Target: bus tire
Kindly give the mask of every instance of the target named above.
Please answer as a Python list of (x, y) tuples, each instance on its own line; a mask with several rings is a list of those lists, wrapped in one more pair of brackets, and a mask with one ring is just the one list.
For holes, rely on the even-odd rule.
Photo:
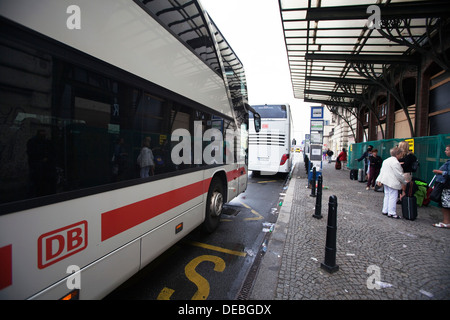
[(206, 205), (205, 216), (205, 220), (203, 224), (203, 230), (208, 233), (211, 233), (218, 227), (220, 220), (223, 208), (224, 200), (225, 200), (224, 193), (224, 187), (222, 182), (220, 178), (214, 177), (211, 182), (208, 193)]

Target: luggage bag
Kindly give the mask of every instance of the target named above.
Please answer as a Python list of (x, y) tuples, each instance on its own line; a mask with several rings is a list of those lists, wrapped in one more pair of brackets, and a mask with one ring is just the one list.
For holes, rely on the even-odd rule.
[(375, 183), (374, 191), (379, 192), (384, 192), (384, 185), (379, 186), (376, 184)]
[(410, 197), (406, 196), (405, 195), (402, 199), (402, 214), (405, 219), (413, 221), (417, 218), (417, 201), (415, 196)]
[(405, 192), (405, 196), (402, 199), (402, 215), (405, 219), (413, 221), (417, 218), (417, 202), (416, 198), (413, 194), (413, 187), (414, 182), (409, 182), (406, 186)]
[(358, 169), (358, 181), (361, 182), (365, 182), (367, 181), (365, 171), (364, 169)]
[(341, 161), (336, 160), (335, 167), (336, 170), (340, 170), (341, 168)]

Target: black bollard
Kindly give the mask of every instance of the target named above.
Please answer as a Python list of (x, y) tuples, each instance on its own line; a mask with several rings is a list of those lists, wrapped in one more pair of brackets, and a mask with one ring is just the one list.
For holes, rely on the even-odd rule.
[(327, 227), (326, 242), (325, 255), (325, 261), (321, 264), (321, 268), (325, 270), (330, 273), (333, 273), (339, 270), (339, 266), (336, 265), (336, 242), (337, 220), (337, 197), (334, 195), (329, 197), (329, 203), (328, 218)]
[(317, 193), (316, 201), (315, 212), (313, 216), (315, 218), (320, 219), (323, 217), (321, 213), (322, 207), (322, 176), (321, 174), (318, 178), (318, 182)]
[(311, 188), (311, 192), (310, 196), (312, 197), (316, 197), (316, 168), (314, 165), (312, 172), (312, 177)]
[(305, 163), (305, 166), (306, 174), (310, 173), (309, 172), (309, 164), (310, 166), (309, 161), (309, 159), (307, 155), (305, 155), (304, 159)]

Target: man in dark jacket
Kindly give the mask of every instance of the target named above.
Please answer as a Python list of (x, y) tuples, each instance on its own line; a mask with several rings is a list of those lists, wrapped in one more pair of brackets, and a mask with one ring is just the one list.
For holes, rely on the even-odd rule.
[(363, 160), (364, 160), (364, 172), (367, 173), (368, 169), (368, 163), (369, 157), (371, 154), (373, 147), (372, 145), (369, 145), (367, 149), (359, 159), (354, 159), (357, 160), (359, 162)]
[(371, 156), (369, 156), (370, 169), (369, 170), (369, 176), (367, 184), (366, 190), (370, 190), (370, 187), (374, 188), (375, 186), (376, 178), (378, 177), (382, 164), (383, 160), (382, 159), (378, 154), (378, 150), (376, 149), (372, 149), (371, 152)]
[(331, 151), (328, 147), (328, 149), (326, 153), (328, 158), (328, 163), (331, 163), (331, 158), (334, 153), (335, 152)]

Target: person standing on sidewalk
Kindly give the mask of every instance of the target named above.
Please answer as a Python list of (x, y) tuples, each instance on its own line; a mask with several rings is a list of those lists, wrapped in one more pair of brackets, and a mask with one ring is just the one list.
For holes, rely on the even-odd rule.
[(372, 145), (369, 145), (367, 149), (359, 159), (355, 159), (355, 161), (361, 162), (360, 161), (364, 160), (364, 170), (365, 174), (369, 175), (370, 166), (369, 165), (369, 159), (372, 153), (373, 147)]
[[(398, 147), (404, 151), (403, 156), (399, 161), (402, 167), (407, 184), (408, 183), (412, 181), (412, 174), (414, 170), (413, 169), (413, 164), (417, 161), (417, 157), (414, 154), (414, 153), (409, 150), (409, 143), (406, 141), (401, 141), (398, 146)], [(397, 204), (401, 203), (401, 198), (405, 195), (406, 189), (406, 185), (404, 185), (401, 192), (399, 192), (399, 199), (397, 203)]]
[(398, 193), (399, 190), (402, 190), (402, 186), (406, 184), (406, 181), (399, 160), (404, 155), (404, 151), (397, 147), (391, 148), (391, 157), (383, 161), (379, 176), (376, 180), (378, 186), (384, 185), (384, 196), (382, 214), (396, 219), (400, 218), (396, 213), (396, 205)]
[(347, 161), (347, 154), (345, 148), (342, 148), (342, 150), (340, 154), (338, 155), (337, 160), (339, 160), (342, 164), (342, 170), (345, 170)]
[(370, 190), (370, 187), (374, 188), (375, 186), (376, 178), (378, 177), (383, 162), (382, 158), (378, 155), (378, 150), (376, 148), (371, 151), (372, 153), (369, 158), (370, 167), (369, 172), (369, 178), (368, 178), (366, 190)]
[(405, 178), (408, 182), (412, 180), (413, 166), (414, 163), (416, 162), (417, 158), (414, 154), (414, 153), (409, 150), (409, 143), (406, 141), (401, 141), (398, 146), (398, 147), (404, 151), (404, 155), (399, 161), (403, 169)]
[[(443, 217), (443, 221), (435, 224), (432, 226), (443, 228), (450, 228), (450, 160), (449, 158), (445, 164), (441, 166), (438, 170), (432, 170), (436, 175), (436, 182), (445, 183), (445, 185), (441, 195), (441, 200), (440, 205), (442, 208)], [(446, 157), (450, 158), (450, 145), (447, 145), (445, 151)]]
[(333, 151), (328, 148), (327, 152), (326, 152), (328, 159), (328, 163), (331, 163), (331, 159), (334, 153)]

